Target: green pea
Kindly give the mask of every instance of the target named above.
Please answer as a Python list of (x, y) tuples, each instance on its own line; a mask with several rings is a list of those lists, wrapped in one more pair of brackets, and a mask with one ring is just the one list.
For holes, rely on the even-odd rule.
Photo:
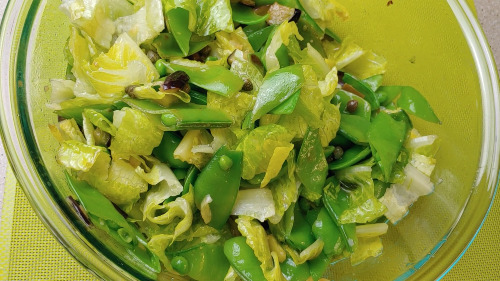
[(119, 228), (117, 232), (120, 237), (123, 241), (127, 243), (131, 243), (133, 239), (129, 232), (124, 228)]
[(166, 126), (173, 126), (177, 124), (177, 117), (173, 114), (163, 114), (161, 117), (161, 119), (162, 123)]
[(180, 274), (183, 275), (187, 274), (189, 271), (189, 262), (185, 257), (181, 256), (175, 256), (171, 261), (172, 268)]
[(219, 164), (222, 169), (226, 171), (230, 169), (233, 165), (233, 163), (232, 159), (227, 156), (228, 155), (223, 155), (219, 160)]
[(166, 76), (167, 72), (167, 69), (165, 63), (167, 62), (163, 59), (160, 59), (155, 62), (155, 67), (157, 70), (160, 76), (161, 77)]

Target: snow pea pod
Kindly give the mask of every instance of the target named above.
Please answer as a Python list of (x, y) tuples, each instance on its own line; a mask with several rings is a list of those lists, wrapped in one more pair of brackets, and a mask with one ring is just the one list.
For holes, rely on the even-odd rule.
[(364, 95), (365, 100), (369, 102), (373, 111), (380, 107), (380, 104), (375, 94), (375, 93), (370, 86), (366, 83), (356, 78), (348, 73), (344, 73), (343, 80), (346, 83), (350, 85), (355, 89)]
[(287, 256), (286, 260), (282, 263), (280, 263), (280, 267), (283, 275), (287, 281), (302, 281), (306, 280), (310, 277), (310, 273), (309, 264), (308, 263), (304, 263), (299, 265), (296, 265), (291, 257)]
[(321, 278), (326, 271), (327, 268), (330, 264), (331, 260), (327, 254), (321, 253), (318, 257), (312, 260), (308, 261), (310, 272), (310, 274), (312, 278), (312, 280), (317, 281)]
[(200, 105), (207, 105), (207, 95), (195, 90), (191, 89), (191, 90), (189, 93), (189, 94), (191, 98), (191, 102)]
[(252, 112), (252, 122), (257, 120), (264, 115), (286, 100), (295, 93), (300, 90), (304, 82), (304, 78), (302, 68), (299, 64), (282, 68), (266, 75), (257, 95), (257, 99)]
[(252, 48), (256, 51), (260, 50), (269, 37), (273, 32), (275, 30), (276, 26), (267, 26), (265, 27), (248, 34), (247, 36), (249, 41), (252, 46)]
[(324, 185), (328, 172), (328, 166), (319, 137), (319, 129), (312, 130), (309, 128), (305, 135), (301, 148), (298, 154), (296, 172), (304, 187), (303, 193), (305, 197), (311, 201), (314, 201), (320, 198), (322, 194)]
[(269, 16), (269, 14), (262, 15), (258, 15), (255, 11), (255, 10), (248, 6), (238, 3), (234, 3), (236, 4), (231, 4), (233, 21), (241, 24), (250, 25), (257, 24), (265, 21)]
[(323, 253), (328, 256), (341, 254), (343, 251), (345, 246), (342, 240), (341, 234), (338, 227), (332, 219), (325, 208), (326, 207), (322, 207), (319, 212), (315, 220), (312, 225), (312, 231), (316, 239), (321, 239), (324, 243), (323, 249)]
[(224, 253), (224, 247), (219, 243), (215, 243), (211, 244), (203, 244), (198, 247), (194, 247), (187, 251), (183, 251), (172, 258), (171, 261), (172, 267), (182, 275), (186, 275), (195, 280), (203, 281), (218, 280), (223, 280), (230, 266), (228, 261)]
[(288, 53), (288, 49), (283, 43), (280, 48), (275, 52), (275, 54), (278, 60), (280, 68), (286, 67), (290, 65), (290, 59)]
[(101, 114), (109, 120), (112, 120), (113, 115), (113, 111), (117, 108), (110, 104), (97, 104), (95, 105), (91, 105), (71, 107), (66, 108), (54, 111), (55, 114), (66, 119), (74, 119), (81, 127), (83, 123), (83, 119), (82, 114), (85, 109), (91, 109)]
[(312, 44), (310, 45), (319, 52), (323, 57), (327, 56), (324, 50), (321, 39), (324, 37), (324, 32), (308, 14), (302, 10), (301, 17), (297, 23), (297, 27), (300, 33), (304, 39), (299, 42), (300, 47), (303, 49), (307, 47), (307, 44)]
[(301, 91), (299, 90), (286, 100), (282, 103), (269, 112), (271, 114), (281, 115), (285, 114), (289, 114), (293, 113), (294, 110), (300, 97), (300, 95)]
[[(377, 93), (376, 92), (382, 84), (383, 76), (382, 74), (377, 74), (379, 75), (375, 75), (362, 80), (365, 83), (374, 91), (378, 99)], [(380, 104), (381, 103), (383, 102), (379, 100)]]
[(184, 195), (188, 193), (191, 185), (195, 183), (197, 176), (198, 178), (199, 171), (196, 167), (195, 165), (191, 165), (187, 172), (187, 174), (184, 182), (182, 194), (180, 195)]
[(183, 71), (190, 77), (189, 81), (197, 86), (212, 92), (225, 96), (229, 96), (241, 90), (244, 83), (240, 77), (224, 67), (219, 65), (192, 64), (188, 63), (183, 63), (183, 61), (180, 63), (164, 62), (170, 74), (176, 71)]
[(405, 87), (401, 87), (401, 91), (399, 99), (397, 101), (397, 106), (403, 109), (409, 113), (427, 121), (440, 124), (440, 120), (436, 115), (428, 102), (422, 94), (418, 91), (412, 87), (407, 86)]
[[(232, 151), (223, 146), (216, 152), (210, 161), (200, 173), (194, 185), (194, 196), (196, 205), (200, 209), (202, 202), (206, 196), (210, 196), (212, 201), (209, 205), (211, 215), (211, 219), (208, 224), (213, 227), (219, 229), (223, 227), (230, 215), (239, 190), (242, 171), (242, 151)], [(221, 167), (221, 158), (228, 158), (233, 162), (229, 168), (225, 167)]]
[[(261, 262), (257, 258), (254, 253), (253, 249), (247, 245), (245, 237), (241, 236), (230, 239), (225, 242), (224, 247), (224, 253), (227, 259), (234, 270), (238, 273), (239, 277), (245, 281), (266, 280), (263, 272), (260, 266)], [(216, 280), (222, 280), (221, 278)]]
[(111, 202), (98, 191), (85, 182), (75, 180), (65, 171), (66, 178), (69, 186), (77, 197), (81, 205), (88, 215), (94, 226), (105, 232), (117, 242), (126, 252), (116, 256), (123, 257), (123, 262), (148, 277), (156, 280), (156, 275), (161, 269), (158, 257), (147, 248), (144, 236), (138, 230), (135, 226), (127, 221), (117, 210)]
[(341, 134), (348, 139), (353, 142), (359, 144), (366, 144), (368, 141), (368, 132), (370, 128), (370, 121), (363, 117), (356, 115), (345, 114), (341, 114), (341, 121), (339, 129), (340, 134)]
[(190, 42), (191, 37), (192, 33), (188, 28), (189, 24), (189, 12), (183, 8), (177, 7), (166, 12), (166, 21), (169, 28), (172, 32), (172, 34), (176, 41), (184, 57), (189, 54)]
[[(152, 44), (156, 49), (160, 58), (165, 59), (171, 57), (183, 57), (184, 53), (179, 46), (173, 34), (169, 33), (162, 33), (154, 39)], [(189, 41), (189, 49), (188, 56), (198, 52), (207, 46), (214, 40), (210, 37), (206, 38), (207, 39), (196, 41)]]
[(357, 245), (356, 226), (354, 223), (348, 224), (340, 224), (339, 219), (341, 215), (345, 210), (349, 208), (349, 193), (340, 188), (338, 182), (334, 184), (330, 184), (325, 188), (323, 197), (322, 198), (323, 204), (331, 218), (338, 226), (341, 234), (342, 239), (347, 250), (352, 253), (356, 249)]
[(315, 242), (315, 240), (310, 226), (301, 212), (297, 206), (294, 210), (294, 217), (293, 226), (290, 233), (286, 239), (287, 242), (295, 248), (301, 250), (305, 250), (309, 246)]
[(167, 109), (165, 113), (162, 114), (161, 119), (162, 123), (170, 130), (190, 130), (214, 128), (224, 128), (232, 126), (232, 119), (227, 116), (226, 114), (221, 111), (207, 108), (185, 108), (173, 108)]
[(346, 168), (353, 165), (366, 158), (371, 152), (371, 150), (369, 146), (364, 146), (356, 145), (351, 148), (346, 150), (345, 150), (341, 159), (331, 162), (328, 166), (330, 170), (337, 170), (341, 169)]
[(153, 149), (153, 155), (157, 158), (163, 162), (167, 163), (171, 168), (176, 168), (185, 169), (189, 167), (189, 164), (174, 157), (173, 153), (180, 143), (182, 139), (177, 133), (173, 132), (164, 132), (161, 142), (159, 146)]
[(103, 131), (109, 133), (110, 135), (115, 136), (117, 131), (117, 129), (108, 118), (99, 112), (93, 109), (89, 109), (88, 108), (84, 109), (83, 113), (88, 120), (95, 126), (99, 128)]
[[(332, 99), (331, 103), (337, 105), (341, 104), (339, 109), (341, 113), (347, 114), (351, 114), (361, 116), (369, 120), (370, 120), (371, 116), (371, 106), (367, 101), (360, 97), (352, 93), (343, 90), (339, 90)], [(352, 112), (347, 111), (347, 105), (350, 100), (354, 100), (358, 103), (356, 110)]]
[(380, 112), (373, 120), (368, 136), (370, 146), (377, 163), (383, 172), (385, 179), (389, 179), (394, 165), (399, 155), (406, 136), (406, 124), (402, 121), (396, 121), (388, 114), (384, 112)]

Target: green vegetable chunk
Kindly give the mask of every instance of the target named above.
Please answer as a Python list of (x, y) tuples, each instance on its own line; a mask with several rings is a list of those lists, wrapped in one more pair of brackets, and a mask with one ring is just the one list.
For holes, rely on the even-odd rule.
[(319, 137), (319, 129), (313, 130), (309, 129), (304, 138), (297, 160), (297, 168), (296, 173), (304, 186), (303, 195), (308, 199), (312, 201), (320, 199), (322, 195), (325, 182), (328, 172), (328, 166)]
[(225, 242), (224, 247), (224, 253), (229, 262), (233, 268), (244, 281), (266, 280), (263, 273), (262, 269), (260, 267), (260, 262), (255, 255), (251, 247), (246, 244), (246, 238), (241, 236), (229, 239)]
[[(210, 161), (200, 173), (194, 185), (194, 192), (195, 202), (198, 208), (201, 208), (202, 201), (209, 195), (212, 201), (209, 205), (209, 209), (211, 214), (211, 219), (207, 224), (213, 227), (219, 229), (223, 227), (230, 215), (239, 189), (242, 171), (242, 161), (243, 153), (238, 151), (231, 151), (223, 146), (218, 150)], [(220, 160), (224, 156), (229, 157), (233, 164), (227, 170), (220, 166)]]
[(189, 19), (189, 12), (182, 8), (178, 7), (168, 11), (166, 14), (167, 23), (171, 31), (172, 29), (172, 34), (177, 42), (179, 47), (182, 52), (183, 56), (187, 56), (189, 52), (191, 35), (193, 33), (188, 29)]
[(252, 121), (256, 121), (264, 115), (285, 101), (302, 87), (304, 79), (301, 65), (294, 65), (288, 67), (282, 68), (271, 73), (266, 76), (262, 85), (258, 93), (256, 103), (252, 111)]

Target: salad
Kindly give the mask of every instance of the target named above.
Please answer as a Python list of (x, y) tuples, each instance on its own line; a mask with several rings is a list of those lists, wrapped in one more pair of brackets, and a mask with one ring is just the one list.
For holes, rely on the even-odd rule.
[(334, 32), (340, 20), (347, 20), (349, 14), (337, 0), (136, 0), (63, 0), (60, 8), (71, 21), (70, 34), (64, 49), (68, 63), (66, 79), (51, 79), (51, 107), (60, 119), (49, 128), (60, 145), (56, 159), (64, 168), (72, 194), (67, 200), (84, 227), (101, 240), (105, 247), (115, 250), (127, 270), (142, 278), (158, 279), (174, 275), (199, 280), (320, 280), (331, 263), (348, 258), (353, 265), (381, 254), (383, 248), (381, 236), (408, 213), (409, 208), (419, 197), (432, 193), (434, 186), (430, 178), (435, 166), (439, 140), (435, 135), (421, 136), (413, 126), (409, 115), (436, 123), (440, 122), (425, 98), (414, 87), (384, 85), (383, 80), (387, 62), (383, 57), (358, 45), (349, 37), (339, 38)]

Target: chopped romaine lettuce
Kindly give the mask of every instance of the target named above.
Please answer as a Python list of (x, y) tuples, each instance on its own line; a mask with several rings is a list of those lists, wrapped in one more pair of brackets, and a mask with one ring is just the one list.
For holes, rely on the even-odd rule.
[(272, 192), (267, 188), (260, 188), (258, 189), (248, 189), (239, 191), (231, 213), (233, 215), (248, 216), (257, 219), (262, 222), (271, 217), (275, 216), (275, 207)]

